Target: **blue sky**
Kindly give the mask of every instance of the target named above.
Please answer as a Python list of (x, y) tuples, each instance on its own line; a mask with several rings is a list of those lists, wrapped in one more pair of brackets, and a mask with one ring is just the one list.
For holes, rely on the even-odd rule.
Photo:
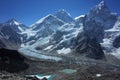
[[(4, 22), (12, 18), (14, 18), (21, 22), (22, 23), (27, 25), (27, 26), (32, 24), (38, 20), (39, 19), (47, 15), (48, 14), (53, 14), (57, 12), (58, 10), (63, 9), (67, 10), (73, 17), (73, 18), (79, 16), (79, 15), (88, 13), (89, 10), (100, 2), (102, 1), (100, 0), (0, 0), (0, 23)], [(115, 12), (119, 14), (120, 16), (120, 0), (105, 0), (106, 2), (106, 3), (112, 12)]]

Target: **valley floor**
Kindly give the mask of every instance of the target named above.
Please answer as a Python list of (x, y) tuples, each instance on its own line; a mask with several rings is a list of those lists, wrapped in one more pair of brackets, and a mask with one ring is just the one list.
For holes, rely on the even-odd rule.
[[(84, 65), (72, 63), (62, 62), (58, 62), (42, 61), (36, 61), (26, 60), (25, 62), (29, 64), (29, 68), (27, 70), (15, 73), (1, 72), (0, 73), (0, 80), (26, 80), (25, 75), (37, 74), (41, 74), (48, 75), (55, 74), (55, 78), (54, 76), (53, 80), (120, 80), (120, 71), (119, 67), (112, 66), (111, 68), (111, 65), (107, 66), (103, 65), (97, 65), (99, 66), (95, 65), (91, 64), (92, 65), (88, 64), (82, 64)], [(64, 70), (73, 70), (73, 72), (67, 72)]]

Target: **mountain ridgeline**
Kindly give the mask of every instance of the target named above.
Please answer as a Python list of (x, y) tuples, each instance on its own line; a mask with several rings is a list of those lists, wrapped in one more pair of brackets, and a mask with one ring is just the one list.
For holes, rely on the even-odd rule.
[[(23, 24), (19, 23), (16, 19), (12, 19), (4, 23), (0, 24), (0, 48), (4, 48), (13, 50), (17, 50), (23, 55), (27, 57), (32, 57), (33, 54), (33, 58), (41, 58), (37, 56), (40, 54), (44, 55), (49, 55), (49, 59), (51, 59), (51, 56), (57, 57), (59, 56), (70, 57), (70, 58), (74, 56), (77, 60), (77, 58), (82, 58), (101, 59), (105, 59), (108, 54), (112, 55), (119, 59), (120, 59), (120, 53), (119, 55), (120, 47), (120, 18), (116, 13), (112, 13), (109, 9), (104, 1), (102, 1), (97, 5), (90, 10), (87, 14), (79, 16), (73, 19), (69, 13), (65, 10), (63, 9), (54, 14), (50, 14), (44, 17), (33, 24), (29, 27), (28, 28)], [(28, 52), (30, 51), (31, 53)]]

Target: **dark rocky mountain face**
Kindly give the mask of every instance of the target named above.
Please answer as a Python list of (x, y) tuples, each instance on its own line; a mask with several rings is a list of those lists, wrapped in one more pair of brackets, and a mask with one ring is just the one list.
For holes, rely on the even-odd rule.
[(19, 51), (14, 50), (10, 50), (2, 48), (0, 50), (0, 70), (5, 70), (9, 72), (18, 72), (24, 70), (28, 68), (28, 63), (27, 65), (24, 61), (25, 57), (21, 55), (19, 55), (21, 54), (17, 52)]
[(74, 43), (73, 47), (76, 53), (83, 54), (87, 57), (95, 59), (104, 59), (105, 57), (105, 56), (100, 44), (99, 43), (94, 36), (94, 38), (92, 38), (90, 37), (87, 32), (83, 32), (79, 34), (78, 35), (73, 41), (73, 45)]
[(87, 35), (91, 38), (95, 38), (94, 37), (100, 42), (102, 42), (104, 34), (104, 30), (102, 24), (98, 23), (95, 23), (97, 22), (93, 19), (89, 20), (89, 21), (86, 19), (83, 24), (84, 26), (84, 30), (85, 30)]
[(22, 43), (24, 39), (23, 40), (24, 37), (25, 36), (20, 34), (28, 28), (23, 24), (19, 23), (16, 19), (11, 19), (9, 20), (4, 23), (0, 24), (0, 39), (1, 45), (0, 46), (1, 48), (5, 48), (9, 49), (16, 50), (19, 48), (20, 48), (21, 44)]
[(86, 15), (88, 21), (92, 19), (93, 20), (98, 24), (102, 24), (100, 25), (104, 26), (104, 29), (108, 29), (112, 28), (115, 23), (117, 19), (118, 15), (116, 14), (111, 13), (111, 12), (104, 1), (101, 2), (93, 8), (92, 8), (88, 14), (87, 13), (87, 17)]
[(0, 38), (1, 46), (2, 48), (15, 49), (13, 50), (17, 49), (16, 50), (20, 47), (21, 43), (20, 37), (18, 33), (9, 27), (9, 26), (1, 24), (0, 27)]
[(103, 0), (101, 3), (97, 5), (89, 11), (89, 12), (85, 17), (83, 24), (84, 25), (84, 29), (85, 31), (89, 31), (90, 33), (88, 34), (92, 37), (94, 37), (95, 36), (99, 42), (102, 42), (104, 37), (104, 30), (107, 30), (113, 28), (114, 25), (118, 18), (118, 15), (116, 14), (111, 13), (108, 7), (107, 7), (105, 2)]

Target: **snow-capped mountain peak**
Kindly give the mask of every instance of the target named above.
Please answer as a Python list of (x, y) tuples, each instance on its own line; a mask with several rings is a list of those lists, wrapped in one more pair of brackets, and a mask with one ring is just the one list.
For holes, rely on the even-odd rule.
[(44, 37), (48, 37), (48, 36), (53, 34), (54, 32), (55, 31), (61, 27), (61, 26), (65, 24), (65, 22), (55, 16), (51, 14), (48, 15), (40, 19), (29, 27), (31, 28), (22, 33), (25, 34), (23, 33), (27, 34), (27, 38), (29, 42), (31, 39), (34, 40), (32, 39), (36, 40)]
[(20, 23), (15, 19), (11, 19), (6, 22), (6, 23), (10, 25), (20, 25), (22, 23)]
[(6, 26), (7, 26), (11, 27), (14, 31), (19, 32), (17, 33), (24, 31), (27, 27), (26, 26), (15, 19), (11, 19), (1, 25)]
[(55, 15), (56, 17), (64, 21), (64, 22), (68, 22), (68, 23), (73, 21), (73, 19), (70, 14), (70, 12), (69, 14), (66, 10), (62, 9), (58, 11)]
[(58, 24), (59, 26), (64, 24), (65, 22), (55, 16), (51, 14), (50, 14), (46, 16), (36, 22), (35, 24), (31, 25), (31, 29), (34, 30), (40, 30), (42, 28), (48, 27), (46, 28), (50, 27), (53, 28), (53, 27), (57, 28)]
[(95, 23), (102, 25), (101, 29), (103, 26), (103, 29), (108, 29), (112, 28), (114, 24), (117, 20), (117, 15), (112, 13), (111, 12), (104, 1), (101, 1), (99, 4), (92, 8), (86, 16), (87, 19), (86, 20), (87, 24), (86, 22), (87, 26), (89, 26), (88, 23), (89, 21), (91, 23), (92, 20), (94, 22), (95, 20)]
[(71, 16), (70, 13), (69, 13), (64, 9), (62, 9), (58, 11), (58, 13), (65, 14)]
[(110, 13), (110, 11), (105, 2), (105, 1), (102, 0), (98, 5), (96, 5), (95, 9), (97, 12), (98, 13)]
[(40, 19), (34, 24), (33, 23), (30, 27), (34, 26), (36, 24), (40, 24), (41, 23), (48, 18), (52, 17), (54, 15), (50, 14)]
[(48, 15), (40, 19), (35, 23), (30, 26), (31, 27), (35, 27), (35, 26), (44, 22), (49, 22), (49, 20), (57, 19), (58, 20), (64, 23), (63, 21), (59, 19), (55, 16), (51, 14), (48, 14)]
[(100, 15), (103, 16), (108, 17), (110, 14), (111, 13), (105, 2), (106, 1), (101, 1), (101, 2), (90, 10), (89, 14), (90, 16), (88, 17), (100, 16)]
[(99, 8), (106, 6), (105, 0), (104, 2), (103, 0), (98, 4)]

